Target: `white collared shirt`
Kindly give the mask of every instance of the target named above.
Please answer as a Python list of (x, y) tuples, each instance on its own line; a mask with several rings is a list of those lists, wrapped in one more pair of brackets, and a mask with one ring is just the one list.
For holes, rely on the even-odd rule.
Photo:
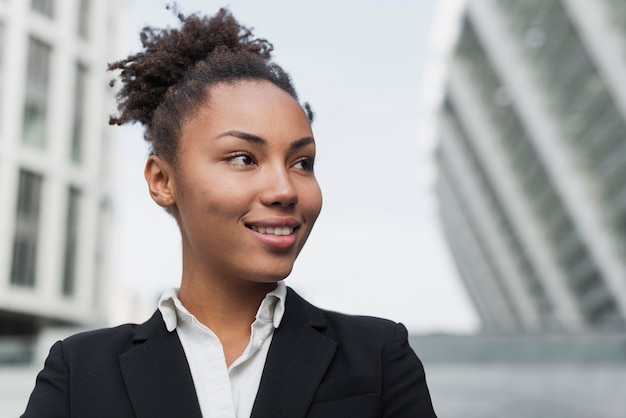
[(178, 289), (174, 288), (165, 291), (160, 300), (158, 306), (168, 331), (177, 331), (187, 359), (195, 387), (203, 418), (241, 418), (250, 416), (275, 328), (279, 326), (285, 310), (286, 287), (282, 280), (273, 291), (268, 293), (260, 306), (251, 329), (250, 341), (240, 357), (227, 367), (222, 345), (218, 338), (210, 329), (199, 322), (182, 304), (178, 298)]

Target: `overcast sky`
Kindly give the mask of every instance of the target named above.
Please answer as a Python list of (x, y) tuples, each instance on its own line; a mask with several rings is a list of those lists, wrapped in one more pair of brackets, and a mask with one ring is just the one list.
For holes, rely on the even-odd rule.
[[(471, 332), (477, 328), (477, 318), (453, 265), (440, 229), (433, 189), (436, 173), (432, 158), (434, 144), (424, 113), (424, 70), (429, 58), (436, 0), (319, 0), (312, 2), (281, 0), (233, 0), (227, 3), (204, 0), (179, 0), (180, 9), (186, 13), (197, 11), (214, 13), (219, 6), (228, 5), (235, 16), (245, 25), (254, 27), (255, 35), (268, 39), (275, 46), (275, 60), (291, 74), (301, 99), (310, 102), (317, 116), (313, 126), (318, 149), (316, 173), (324, 195), (324, 207), (311, 236), (286, 282), (307, 299), (320, 307), (352, 313), (380, 316), (402, 322), (413, 332)], [(118, 282), (140, 293), (143, 299), (153, 302), (165, 287), (177, 286), (180, 279), (180, 242), (175, 223), (148, 196), (142, 172), (147, 150), (139, 128), (125, 128), (120, 153), (119, 187), (122, 191), (117, 213), (117, 266), (113, 273)], [(163, 1), (134, 0), (128, 38), (129, 52), (139, 49), (138, 32), (143, 25), (177, 24)]]

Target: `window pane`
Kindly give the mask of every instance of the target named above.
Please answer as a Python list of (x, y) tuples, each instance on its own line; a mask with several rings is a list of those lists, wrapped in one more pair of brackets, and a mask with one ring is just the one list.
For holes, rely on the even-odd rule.
[(83, 137), (85, 109), (85, 101), (86, 81), (87, 71), (84, 65), (78, 63), (76, 70), (75, 86), (74, 95), (74, 107), (73, 124), (71, 148), (71, 160), (78, 163), (82, 160)]
[(78, 35), (84, 39), (89, 39), (89, 18), (91, 6), (91, 0), (80, 0), (78, 15)]
[(35, 281), (39, 220), (41, 188), (42, 188), (42, 176), (28, 171), (21, 170), (19, 180), (18, 199), (16, 212), (15, 235), (13, 250), (13, 259), (11, 273), (11, 284), (20, 286), (34, 287)]
[(54, 0), (31, 0), (31, 7), (32, 9), (52, 18), (54, 9)]
[(25, 101), (23, 135), (22, 141), (26, 144), (42, 147), (45, 145), (45, 131), (47, 108), (49, 73), (51, 50), (50, 46), (32, 37), (29, 43), (27, 75), (25, 90), (26, 94)]
[(79, 207), (81, 191), (74, 187), (70, 187), (68, 196), (66, 226), (66, 238), (64, 262), (63, 289), (63, 295), (70, 296), (74, 293), (76, 277), (77, 246), (78, 238)]

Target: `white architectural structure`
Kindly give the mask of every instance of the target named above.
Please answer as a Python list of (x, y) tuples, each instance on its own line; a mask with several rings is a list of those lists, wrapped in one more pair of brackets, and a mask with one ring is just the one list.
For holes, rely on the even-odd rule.
[(444, 228), (463, 279), (481, 316), (486, 331), (514, 331), (579, 330), (623, 327), (626, 322), (626, 81), (626, 2), (606, 0), (467, 0), (462, 17), (458, 40), (450, 56), (449, 69), (440, 108), (438, 157), (440, 169), (438, 191)]
[(111, 75), (106, 73), (106, 64), (113, 55), (120, 30), (123, 1), (69, 0), (0, 0), (0, 334), (35, 334), (45, 325), (90, 325), (102, 323), (106, 309), (103, 287), (109, 266), (109, 227), (111, 212), (111, 186), (112, 131), (108, 124), (108, 116), (114, 109), (112, 95), (108, 86)]

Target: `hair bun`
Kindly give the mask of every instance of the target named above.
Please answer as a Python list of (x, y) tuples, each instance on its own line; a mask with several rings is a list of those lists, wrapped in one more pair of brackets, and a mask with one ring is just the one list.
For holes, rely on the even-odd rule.
[[(268, 41), (254, 37), (251, 30), (241, 25), (227, 9), (223, 8), (213, 17), (202, 17), (196, 14), (186, 16), (178, 12), (176, 6), (168, 6), (176, 15), (181, 23), (181, 29), (144, 27), (139, 35), (144, 50), (108, 65), (108, 70), (121, 70), (119, 77), (123, 87), (117, 93), (119, 116), (111, 116), (110, 123), (119, 125), (130, 122), (139, 122), (146, 126), (150, 124), (155, 111), (162, 101), (169, 88), (178, 84), (197, 63), (205, 60), (215, 51), (229, 50), (234, 53), (240, 52), (251, 53), (261, 58), (266, 62), (270, 60), (273, 47)], [(116, 81), (112, 79), (111, 86)]]

